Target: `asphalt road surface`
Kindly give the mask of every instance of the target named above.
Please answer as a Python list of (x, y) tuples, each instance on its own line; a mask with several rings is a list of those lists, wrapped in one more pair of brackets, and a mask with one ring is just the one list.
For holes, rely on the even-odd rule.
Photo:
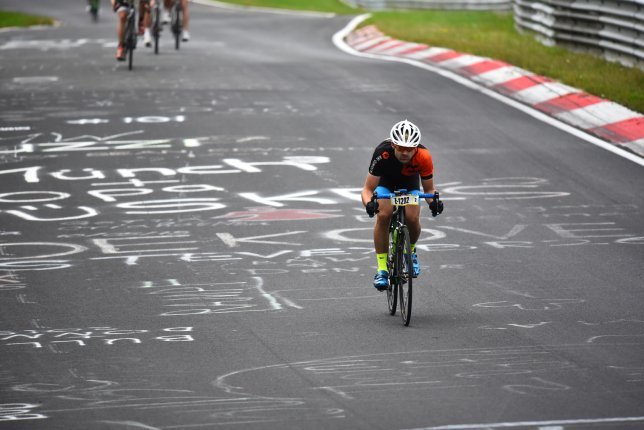
[[(592, 145), (477, 92), (410, 65), (355, 58), (337, 49), (330, 40), (351, 18), (281, 15), (192, 5), (192, 40), (175, 52), (166, 29), (159, 56), (140, 45), (135, 54), (133, 71), (115, 60), (115, 19), (105, 4), (100, 21), (92, 24), (82, 1), (3, 0), (3, 8), (52, 15), (64, 23), (57, 28), (0, 32), (0, 428), (15, 429), (540, 429), (644, 429), (644, 176), (642, 166)], [(385, 297), (371, 287), (375, 264), (371, 241), (372, 220), (365, 215), (358, 198), (372, 151), (396, 121), (406, 118), (418, 123), (435, 160), (437, 185), (444, 197), (446, 212), (433, 220), (424, 207), (419, 255), (424, 270), (416, 283), (411, 326), (403, 327), (399, 316), (388, 316)]]

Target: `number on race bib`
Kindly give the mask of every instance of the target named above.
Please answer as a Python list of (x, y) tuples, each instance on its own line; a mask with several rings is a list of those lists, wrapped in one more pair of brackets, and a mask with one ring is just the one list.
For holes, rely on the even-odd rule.
[(393, 196), (391, 197), (391, 201), (392, 205), (397, 206), (418, 205), (418, 196), (414, 194), (411, 194), (407, 195), (401, 195)]

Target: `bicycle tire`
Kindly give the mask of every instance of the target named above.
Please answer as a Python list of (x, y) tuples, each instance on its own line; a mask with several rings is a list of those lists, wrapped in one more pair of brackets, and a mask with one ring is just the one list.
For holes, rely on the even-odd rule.
[(136, 40), (135, 27), (135, 17), (136, 16), (132, 15), (128, 18), (125, 37), (125, 46), (128, 64), (128, 69), (131, 70), (133, 69), (133, 54), (135, 47)]
[(396, 244), (394, 239), (395, 235), (393, 228), (390, 228), (389, 237), (388, 265), (389, 277), (389, 286), (387, 290), (387, 294), (388, 310), (390, 315), (395, 315), (397, 307), (398, 295), (398, 290), (396, 272)]
[(158, 2), (154, 9), (152, 18), (153, 22), (152, 28), (154, 43), (154, 53), (157, 54), (159, 53), (159, 44), (161, 24), (160, 9)]
[(403, 323), (406, 327), (410, 324), (412, 309), (413, 276), (413, 269), (411, 251), (411, 245), (409, 233), (407, 227), (403, 226), (399, 232), (397, 252), (397, 271), (396, 275), (399, 293), (400, 311)]
[(132, 70), (133, 68), (133, 51), (135, 51), (131, 48), (129, 48), (128, 51), (127, 55), (128, 59), (128, 70)]
[(180, 0), (175, 0), (177, 3), (174, 10), (174, 14), (173, 31), (175, 38), (175, 50), (179, 50), (180, 46), (181, 37), (182, 29), (182, 10)]

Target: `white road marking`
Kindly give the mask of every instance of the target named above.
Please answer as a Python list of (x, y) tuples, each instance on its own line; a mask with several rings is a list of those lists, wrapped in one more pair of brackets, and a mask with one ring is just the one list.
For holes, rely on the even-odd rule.
[(102, 421), (98, 421), (100, 422), (108, 424), (112, 424), (122, 426), (120, 425), (127, 427), (125, 428), (130, 428), (132, 427), (140, 429), (151, 430), (161, 430), (157, 427), (153, 427), (139, 422), (133, 421), (112, 421), (104, 420)]
[(31, 76), (29, 77), (14, 77), (13, 80), (14, 83), (27, 84), (44, 83), (57, 82), (60, 78), (56, 76)]
[(542, 427), (547, 426), (558, 426), (565, 425), (588, 424), (615, 423), (638, 422), (644, 422), (644, 417), (618, 417), (616, 418), (582, 419), (570, 420), (535, 421), (515, 422), (488, 423), (474, 424), (448, 425), (442, 426), (407, 429), (408, 430), (483, 430), (501, 428), (509, 428), (532, 427), (538, 426)]
[(277, 310), (281, 310), (282, 306), (277, 300), (274, 296), (267, 292), (263, 288), (263, 279), (259, 277), (252, 277), (257, 282), (255, 287), (263, 297), (267, 299), (272, 309)]

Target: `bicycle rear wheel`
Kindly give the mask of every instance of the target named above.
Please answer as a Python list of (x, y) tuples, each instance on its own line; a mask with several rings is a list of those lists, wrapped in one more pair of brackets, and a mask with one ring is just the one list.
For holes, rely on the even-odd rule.
[(180, 46), (181, 35), (182, 31), (182, 9), (180, 4), (180, 0), (175, 0), (177, 4), (174, 9), (174, 14), (172, 24), (172, 30), (175, 37), (175, 50), (178, 50)]
[(159, 53), (159, 40), (160, 38), (161, 24), (160, 7), (158, 2), (153, 10), (152, 19), (152, 30), (154, 42), (154, 53), (157, 54)]
[(136, 26), (136, 18), (135, 14), (130, 11), (126, 23), (124, 42), (128, 64), (128, 69), (132, 71), (133, 65), (133, 53), (136, 46), (137, 31)]
[(411, 251), (411, 245), (409, 233), (407, 227), (403, 226), (399, 232), (398, 244), (397, 251), (397, 275), (401, 317), (404, 325), (408, 326), (411, 320), (412, 304), (412, 297), (413, 269)]
[(125, 43), (127, 54), (128, 69), (131, 70), (133, 69), (133, 55), (135, 44), (135, 40), (136, 36), (135, 34), (134, 23), (133, 25), (129, 26), (129, 30), (126, 34), (126, 43)]
[(127, 52), (128, 62), (128, 69), (131, 70), (133, 69), (133, 50), (132, 48), (128, 48), (128, 54)]

